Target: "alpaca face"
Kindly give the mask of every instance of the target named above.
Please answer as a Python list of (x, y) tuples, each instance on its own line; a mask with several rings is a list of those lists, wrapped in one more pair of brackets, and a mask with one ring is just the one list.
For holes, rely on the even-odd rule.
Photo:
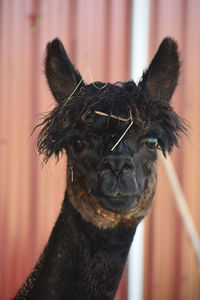
[(57, 39), (47, 45), (46, 68), (46, 74), (49, 86), (57, 102), (56, 106), (42, 123), (43, 127), (39, 135), (38, 146), (39, 153), (44, 154), (46, 161), (53, 154), (59, 155), (61, 151), (66, 150), (68, 157), (68, 184), (67, 189), (70, 201), (85, 220), (101, 228), (109, 228), (114, 227), (119, 223), (128, 226), (138, 221), (146, 215), (150, 208), (155, 190), (156, 182), (156, 169), (157, 151), (161, 150), (164, 154), (171, 151), (173, 146), (177, 144), (177, 138), (180, 131), (184, 131), (183, 121), (179, 118), (170, 105), (170, 100), (177, 83), (179, 72), (179, 61), (176, 42), (168, 38), (163, 41), (150, 66), (144, 74), (138, 86), (132, 81), (114, 84), (97, 82), (86, 85), (81, 76), (75, 69), (66, 54), (61, 42)]
[[(151, 124), (145, 125), (146, 120), (134, 122), (120, 142), (118, 141), (131, 123), (129, 119), (130, 110), (126, 109), (131, 105), (124, 105), (124, 102), (131, 100), (136, 85), (132, 84), (133, 91), (125, 95), (124, 87), (112, 85), (109, 86), (102, 91), (97, 90), (95, 97), (96, 103), (91, 112), (87, 112), (87, 115), (81, 123), (76, 127), (76, 135), (74, 135), (66, 148), (68, 155), (68, 181), (72, 184), (73, 195), (78, 190), (88, 197), (94, 197), (102, 208), (118, 214), (126, 214), (137, 206), (139, 200), (145, 192), (149, 185), (148, 179), (155, 171), (158, 144), (157, 146), (158, 137), (155, 130), (155, 125)], [(110, 117), (100, 114), (99, 109), (104, 107), (103, 114), (107, 114), (110, 110), (110, 104), (117, 106), (111, 110), (121, 119)], [(83, 95), (87, 96), (86, 87)], [(108, 93), (109, 98), (104, 99)], [(80, 200), (80, 195), (75, 198)], [(93, 92), (95, 95), (95, 86)], [(131, 84), (129, 82), (129, 90)]]
[[(140, 220), (148, 211), (151, 205), (156, 185), (156, 165), (157, 151), (155, 143), (150, 141), (147, 134), (136, 135), (132, 134), (125, 136), (115, 149), (111, 152), (111, 148), (120, 134), (100, 136), (87, 134), (81, 133), (72, 143), (68, 151), (68, 191), (70, 194), (70, 198), (77, 211), (88, 221), (99, 227), (107, 228), (113, 227), (119, 223), (123, 223), (130, 224), (137, 219)], [(106, 119), (104, 124), (106, 127)]]

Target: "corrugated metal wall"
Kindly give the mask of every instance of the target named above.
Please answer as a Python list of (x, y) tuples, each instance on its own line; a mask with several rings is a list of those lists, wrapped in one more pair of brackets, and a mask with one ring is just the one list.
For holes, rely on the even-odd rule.
[[(71, 58), (88, 81), (96, 80), (115, 81), (128, 79), (129, 69), (129, 36), (131, 4), (131, 0), (18, 0), (0, 0), (0, 7), (0, 300), (6, 300), (13, 296), (34, 265), (49, 235), (51, 229), (59, 211), (63, 195), (65, 179), (65, 160), (56, 165), (53, 159), (42, 171), (40, 161), (35, 152), (36, 135), (30, 136), (32, 129), (40, 120), (39, 113), (50, 110), (53, 99), (48, 90), (43, 73), (43, 60), (46, 43), (57, 36), (63, 41)], [(123, 284), (116, 299), (125, 299), (125, 284)], [(85, 72), (88, 68), (90, 72)]]
[[(131, 0), (119, 0), (0, 0), (0, 300), (7, 300), (13, 295), (32, 268), (47, 239), (60, 208), (65, 184), (65, 161), (55, 165), (53, 160), (41, 171), (41, 162), (35, 152), (35, 134), (30, 138), (30, 133), (39, 120), (39, 113), (44, 112), (51, 108), (53, 100), (47, 88), (43, 73), (43, 61), (45, 46), (47, 42), (57, 36), (62, 39), (70, 56), (87, 80), (109, 80), (114, 81), (127, 79), (129, 71), (129, 37)], [(175, 37), (179, 43), (183, 63), (181, 80), (173, 101), (175, 108), (192, 124), (188, 139), (182, 141), (180, 150), (175, 151), (173, 158), (180, 179), (196, 226), (200, 233), (200, 224), (199, 219), (200, 207), (198, 183), (200, 143), (199, 139), (200, 89), (199, 81), (200, 73), (200, 4), (199, 0), (151, 0), (150, 57), (151, 58), (162, 38), (167, 35)], [(145, 247), (144, 300), (193, 300), (200, 299), (200, 278), (193, 250), (179, 218), (167, 180), (161, 166), (159, 166), (159, 180), (157, 196), (151, 215), (146, 219)], [(116, 299), (126, 299), (124, 283)]]
[[(200, 212), (199, 179), (200, 162), (199, 158), (200, 150), (200, 141), (199, 137), (200, 127), (200, 100), (199, 102), (200, 88), (199, 80), (200, 76), (200, 0), (151, 0), (150, 49), (150, 58), (152, 56), (163, 37), (167, 35), (173, 36), (178, 41), (180, 48), (182, 64), (182, 75), (180, 81), (179, 86), (173, 99), (173, 104), (182, 116), (183, 116), (190, 122), (191, 128), (188, 133), (188, 137), (182, 141), (180, 150), (175, 151), (173, 158), (195, 225), (200, 235), (200, 224), (199, 220)], [(145, 260), (145, 265), (144, 300), (195, 300), (200, 299), (200, 271), (198, 271), (197, 262), (190, 242), (186, 234), (181, 220), (178, 214), (173, 197), (161, 165), (160, 169), (157, 195), (151, 215), (146, 219)]]

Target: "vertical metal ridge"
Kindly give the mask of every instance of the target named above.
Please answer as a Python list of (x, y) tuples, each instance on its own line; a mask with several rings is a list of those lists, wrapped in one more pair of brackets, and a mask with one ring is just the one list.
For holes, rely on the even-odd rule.
[[(36, 124), (35, 122), (38, 111), (39, 89), (39, 80), (38, 82), (39, 76), (40, 68), (38, 64), (40, 62), (39, 55), (40, 31), (40, 26), (37, 26), (38, 19), (40, 15), (40, 0), (32, 0), (32, 5), (30, 17), (31, 27), (30, 52), (31, 50), (31, 71), (30, 69), (31, 74), (30, 78), (31, 82), (31, 102), (30, 109), (31, 125), (33, 129)], [(29, 227), (31, 239), (29, 240), (30, 244), (29, 245), (32, 258), (37, 256), (36, 252), (37, 234), (37, 221), (38, 215), (37, 217), (38, 195), (38, 162), (36, 158), (36, 137), (33, 135), (31, 139), (31, 143), (30, 162), (31, 174), (30, 180), (31, 184), (30, 188), (30, 192), (29, 223)]]

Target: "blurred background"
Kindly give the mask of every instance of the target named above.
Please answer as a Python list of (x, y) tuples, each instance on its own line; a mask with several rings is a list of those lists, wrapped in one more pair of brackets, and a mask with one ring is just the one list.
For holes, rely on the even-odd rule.
[[(174, 151), (172, 158), (185, 195), (192, 218), (198, 232), (200, 234), (199, 158), (200, 148), (200, 17), (200, 0), (44, 0), (0, 0), (0, 300), (10, 299), (14, 295), (33, 267), (47, 240), (61, 206), (65, 185), (66, 162), (64, 158), (56, 165), (54, 158), (43, 168), (35, 149), (37, 135), (31, 133), (35, 125), (39, 123), (43, 113), (49, 111), (53, 106), (53, 99), (47, 87), (43, 72), (44, 53), (47, 42), (57, 37), (62, 40), (71, 59), (88, 83), (95, 80), (115, 82), (126, 80), (132, 77), (137, 81), (142, 74), (142, 70), (151, 59), (164, 36), (171, 36), (178, 41), (182, 64), (182, 72), (179, 85), (173, 97), (173, 105), (178, 113), (189, 121), (191, 127), (188, 133), (188, 137), (181, 140), (180, 147)], [(132, 249), (127, 267), (115, 300), (200, 300), (200, 273), (196, 257), (176, 207), (173, 195), (161, 163), (159, 163), (158, 186), (152, 211), (144, 221), (139, 234), (139, 242), (135, 241), (136, 250)], [(137, 263), (133, 263), (134, 258)]]

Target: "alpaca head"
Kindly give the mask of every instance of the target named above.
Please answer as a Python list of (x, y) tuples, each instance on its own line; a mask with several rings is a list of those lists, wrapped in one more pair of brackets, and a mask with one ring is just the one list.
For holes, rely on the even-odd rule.
[(68, 58), (61, 42), (57, 39), (48, 44), (45, 64), (46, 76), (50, 89), (56, 100), (56, 106), (45, 119), (38, 140), (38, 147), (39, 153), (44, 155), (46, 162), (53, 153), (58, 157), (61, 151), (66, 151), (68, 158), (68, 184), (67, 188), (69, 199), (74, 207), (85, 220), (92, 223), (100, 228), (112, 228), (118, 225), (127, 226), (138, 223), (147, 213), (150, 209), (156, 185), (156, 167), (157, 153), (160, 149), (164, 154), (171, 151), (174, 145), (178, 145), (178, 137), (180, 132), (185, 131), (182, 119), (175, 113), (170, 105), (170, 100), (178, 81), (180, 65), (176, 42), (169, 38), (165, 38), (161, 44), (149, 67), (144, 73), (138, 86), (132, 81), (115, 83), (117, 84), (97, 82), (85, 84), (80, 74), (74, 67)]

